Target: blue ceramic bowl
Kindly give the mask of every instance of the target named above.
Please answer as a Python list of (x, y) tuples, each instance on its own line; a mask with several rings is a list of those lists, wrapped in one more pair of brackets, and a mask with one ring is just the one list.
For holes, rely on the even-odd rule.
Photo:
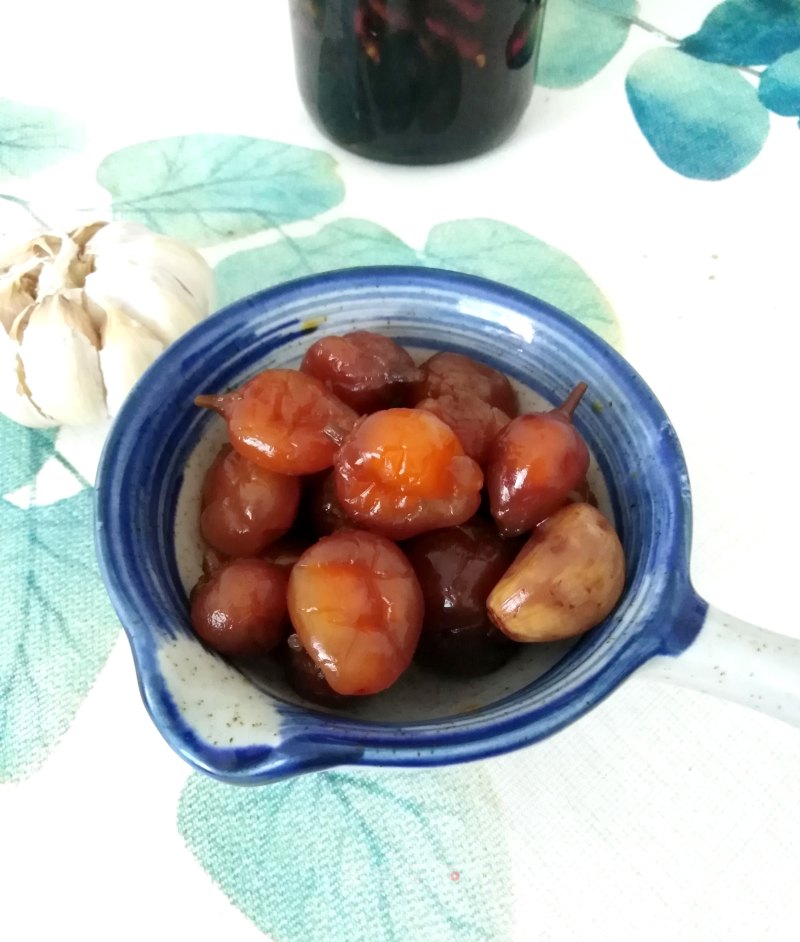
[[(341, 271), (293, 282), (245, 299), (197, 326), (168, 349), (137, 385), (114, 424), (101, 459), (96, 496), (97, 549), (104, 581), (130, 641), (144, 701), (153, 721), (172, 747), (195, 767), (227, 782), (256, 783), (339, 764), (423, 766), (465, 761), (517, 749), (548, 736), (592, 708), (634, 670), (656, 654), (675, 655), (688, 646), (700, 628), (706, 608), (689, 586), (690, 499), (685, 465), (674, 431), (651, 391), (619, 355), (577, 321), (534, 298), (486, 281), (449, 272), (410, 268), (377, 268)], [(592, 449), (596, 471), (607, 484), (607, 511), (613, 516), (627, 554), (627, 585), (622, 601), (610, 618), (570, 646), (530, 645), (496, 674), (470, 681), (444, 680), (413, 668), (391, 690), (347, 712), (326, 712), (301, 703), (270, 668), (237, 668), (204, 648), (189, 630), (187, 592), (199, 573), (201, 551), (197, 521), (201, 477), (225, 435), (222, 420), (193, 406), (195, 395), (233, 387), (263, 368), (296, 365), (312, 339), (355, 329), (378, 330), (419, 351), (446, 349), (469, 354), (502, 370), (537, 396), (556, 403), (581, 378), (591, 390), (576, 412), (576, 423)]]

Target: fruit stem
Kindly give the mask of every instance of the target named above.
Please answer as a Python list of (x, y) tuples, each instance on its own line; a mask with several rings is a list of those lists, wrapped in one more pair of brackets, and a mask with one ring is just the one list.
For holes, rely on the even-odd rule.
[(227, 397), (222, 395), (216, 395), (211, 394), (207, 395), (202, 395), (195, 397), (194, 404), (199, 407), (211, 409), (221, 414), (223, 413), (224, 404)]
[(563, 414), (571, 420), (575, 410), (589, 387), (586, 382), (579, 382), (573, 389), (564, 401), (555, 411)]

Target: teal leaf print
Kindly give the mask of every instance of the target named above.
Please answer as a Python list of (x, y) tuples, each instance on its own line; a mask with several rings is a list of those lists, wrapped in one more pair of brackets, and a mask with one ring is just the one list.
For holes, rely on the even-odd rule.
[(276, 942), (405, 942), (410, 939), (443, 942), (505, 942), (510, 936), (510, 883), (509, 860), (497, 801), (485, 772), (473, 767), (412, 773), (367, 772), (310, 774), (263, 788), (245, 789), (192, 774), (179, 801), (178, 828), (190, 849), (231, 901)]
[(687, 177), (709, 180), (722, 180), (741, 170), (755, 158), (763, 146), (769, 130), (769, 114), (758, 99), (756, 89), (733, 68), (701, 61), (674, 49), (652, 49), (638, 58), (629, 71), (626, 82), (628, 100), (642, 132), (661, 160), (672, 169)]
[(417, 253), (389, 231), (374, 223), (357, 219), (344, 219), (329, 224), (314, 235), (302, 238), (285, 237), (273, 244), (240, 252), (223, 259), (214, 270), (219, 304), (224, 305), (264, 288), (301, 276), (346, 267), (365, 265), (416, 264)]
[[(79, 494), (56, 503), (22, 509), (0, 497), (0, 570), (3, 574), (3, 629), (0, 633), (0, 782), (16, 780), (38, 768), (68, 727), (109, 654), (119, 630), (95, 566), (92, 539), (91, 490), (83, 489)], [(32, 451), (41, 445), (32, 441)]]
[(577, 262), (564, 252), (516, 227), (496, 220), (486, 219), (472, 219), (441, 223), (431, 230), (425, 248), (425, 263), (434, 267), (451, 269), (492, 279), (532, 294), (563, 310), (584, 323), (613, 344), (620, 343), (619, 326), (612, 308), (600, 290)]
[(785, 53), (800, 47), (800, 0), (726, 0), (711, 10), (698, 32), (685, 38), (681, 44), (681, 49), (693, 56), (707, 61), (737, 66), (745, 66), (769, 64)]
[(253, 137), (213, 134), (197, 134), (141, 142), (110, 154), (98, 165), (97, 181), (111, 193), (114, 216), (139, 221), (158, 231), (201, 246), (213, 244), (316, 215), (340, 203), (345, 191), (332, 156), (322, 152)]
[(0, 99), (0, 181), (31, 175), (57, 163), (84, 148), (85, 134), (81, 125), (70, 117), (52, 109)]
[(546, 13), (536, 76), (537, 84), (552, 88), (565, 88), (577, 86), (594, 77), (622, 48), (627, 38), (631, 23), (629, 19), (637, 13), (637, 0), (549, 0)]
[(599, 289), (577, 262), (561, 251), (518, 228), (499, 221), (487, 219), (458, 220), (437, 225), (431, 231), (424, 249), (418, 253), (382, 226), (364, 220), (343, 219), (326, 226), (315, 235), (294, 239), (286, 238), (269, 245), (233, 254), (219, 263), (215, 270), (220, 304), (227, 304), (261, 289), (304, 275), (359, 265), (400, 264), (446, 268), (493, 279), (533, 294), (575, 316), (612, 343), (620, 343), (619, 327), (612, 308)]
[(45, 463), (54, 454), (57, 429), (30, 429), (16, 424), (0, 414), (0, 441), (2, 441), (2, 453), (0, 457), (0, 498), (30, 482)]
[(781, 57), (762, 73), (758, 93), (761, 102), (773, 112), (786, 116), (800, 116), (800, 48)]

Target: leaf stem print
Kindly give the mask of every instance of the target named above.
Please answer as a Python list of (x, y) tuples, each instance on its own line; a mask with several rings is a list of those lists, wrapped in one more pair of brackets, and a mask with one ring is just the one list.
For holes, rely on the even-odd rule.
[(84, 128), (75, 120), (53, 109), (25, 104), (0, 98), (0, 181), (28, 176), (47, 168), (82, 150), (85, 142)]
[(30, 202), (12, 194), (4, 193), (0, 193), (0, 200), (14, 204), (25, 210), (37, 225), (46, 226), (45, 222), (32, 208)]
[(55, 459), (61, 464), (63, 468), (69, 472), (82, 486), (88, 488), (92, 487), (92, 483), (86, 479), (82, 473), (63, 455), (57, 451), (54, 454)]
[(545, 22), (538, 80), (545, 87), (570, 88), (590, 80), (621, 50), (632, 27), (648, 32), (663, 44), (640, 54), (627, 73), (625, 89), (635, 120), (661, 162), (682, 176), (705, 180), (723, 180), (742, 170), (760, 153), (770, 128), (769, 112), (789, 117), (800, 114), (800, 3), (795, 0), (723, 0), (710, 10), (697, 32), (682, 39), (639, 17), (636, 0), (551, 0)]
[(340, 203), (345, 192), (333, 158), (326, 153), (259, 138), (209, 133), (158, 139), (135, 144), (108, 155), (97, 169), (97, 181), (111, 193), (114, 215), (139, 221), (153, 229), (202, 246), (214, 245), (265, 229), (316, 216)]
[[(73, 496), (47, 503), (47, 494), (39, 494), (39, 473), (47, 462), (58, 459), (81, 483), (86, 481), (55, 449), (56, 431), (24, 428), (0, 418), (4, 452), (0, 470), (0, 566), (4, 574), (4, 631), (0, 633), (0, 782), (21, 779), (41, 765), (66, 730), (93, 683), (120, 631), (95, 567), (92, 543), (91, 490), (85, 486)], [(5, 496), (25, 489), (30, 488), (30, 500), (21, 508)]]
[[(619, 13), (611, 13), (611, 15), (623, 20), (659, 38), (673, 46), (678, 47), (682, 46), (683, 40), (668, 33), (635, 15), (626, 15)], [(747, 66), (736, 66), (741, 71), (759, 78), (761, 74), (760, 70)]]

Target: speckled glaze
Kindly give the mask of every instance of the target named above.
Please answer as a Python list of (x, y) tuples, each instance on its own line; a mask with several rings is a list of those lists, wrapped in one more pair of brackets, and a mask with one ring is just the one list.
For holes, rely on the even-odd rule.
[(730, 700), (800, 727), (800, 641), (763, 629), (709, 606), (702, 629), (689, 648), (679, 657), (656, 657), (639, 669), (642, 675), (664, 680)]
[[(593, 707), (631, 673), (655, 657), (673, 663), (698, 635), (708, 610), (689, 585), (690, 499), (685, 465), (673, 428), (650, 390), (618, 354), (572, 318), (527, 295), (472, 277), (416, 268), (353, 269), (304, 279), (247, 298), (200, 324), (168, 349), (141, 380), (118, 416), (105, 447), (97, 479), (96, 544), (104, 581), (130, 640), (144, 700), (155, 723), (172, 747), (195, 767), (226, 781), (255, 784), (340, 764), (423, 766), (471, 760), (519, 748), (552, 734)], [(415, 349), (447, 349), (470, 354), (502, 370), (537, 397), (559, 402), (578, 379), (587, 380), (590, 391), (574, 418), (593, 451), (595, 480), (606, 480), (605, 507), (615, 520), (626, 550), (628, 584), (616, 612), (573, 645), (531, 645), (495, 675), (471, 681), (445, 680), (412, 669), (393, 689), (346, 712), (329, 713), (303, 705), (287, 690), (274, 664), (232, 666), (204, 648), (189, 631), (186, 592), (200, 569), (197, 506), (201, 478), (225, 432), (219, 419), (192, 406), (196, 394), (232, 388), (262, 368), (296, 365), (311, 339), (359, 328), (380, 331)]]

